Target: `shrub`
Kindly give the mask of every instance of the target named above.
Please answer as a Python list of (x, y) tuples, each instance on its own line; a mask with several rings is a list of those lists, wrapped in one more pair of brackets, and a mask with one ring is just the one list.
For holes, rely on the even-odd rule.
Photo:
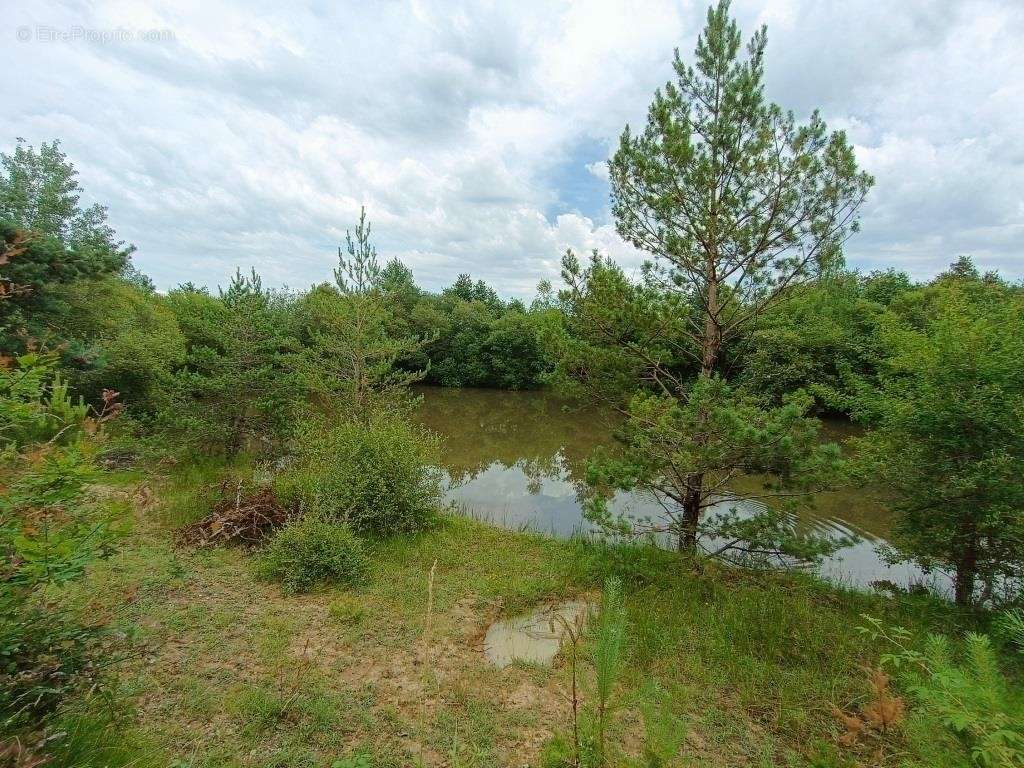
[(430, 523), (441, 501), (440, 472), (435, 466), (438, 439), (425, 429), (397, 419), (377, 419), (367, 424), (343, 423), (330, 426), (320, 421), (307, 423), (299, 431), (298, 442), (300, 457), (292, 469), (278, 478), (277, 489), (281, 499), (332, 521), (347, 524), (357, 532), (384, 535), (422, 530)]
[(82, 625), (58, 607), (51, 605), (30, 605), (18, 596), (5, 591), (0, 596), (0, 725), (3, 729), (35, 723), (55, 710), (70, 693), (95, 680), (103, 654), (103, 644), (106, 634), (102, 627)]
[[(104, 424), (120, 412), (116, 392), (104, 390), (102, 409), (89, 416), (87, 406), (76, 400), (56, 371), (56, 356), (31, 351), (15, 360), (0, 355), (0, 604), (0, 762), (15, 760), (36, 765), (53, 755), (36, 755), (17, 746), (9, 750), (11, 736), (33, 740), (49, 728), (54, 712), (62, 708), (71, 693), (86, 688), (101, 692), (99, 675), (103, 667), (118, 660), (117, 647), (121, 640), (97, 621), (86, 623), (61, 603), (59, 587), (80, 578), (90, 563), (113, 552), (115, 510), (87, 502), (84, 488), (96, 479), (95, 453), (104, 436)], [(58, 764), (85, 765), (79, 759)]]
[(281, 581), (287, 590), (293, 592), (306, 592), (319, 584), (327, 582), (356, 585), (365, 579), (367, 562), (362, 545), (347, 525), (335, 523), (313, 515), (308, 515), (283, 527), (270, 542), (258, 563), (257, 572), (261, 578)]
[(140, 289), (120, 279), (76, 281), (61, 292), (66, 308), (60, 319), (60, 327), (73, 341), (64, 358), (71, 359), (76, 369), (72, 374), (76, 389), (85, 396), (86, 402), (97, 402), (104, 388), (116, 389), (135, 415), (145, 420), (166, 403), (167, 390), (173, 371), (185, 363), (186, 339), (164, 297)]
[(0, 490), (0, 555), (3, 559), (3, 589), (17, 587), (27, 592), (45, 584), (60, 584), (80, 578), (89, 562), (112, 553), (113, 540), (117, 532), (114, 517), (105, 510), (82, 503), (85, 486), (97, 476), (86, 444), (69, 447), (49, 447), (37, 450), (32, 459), (25, 458), (19, 463), (6, 465), (15, 475), (8, 487)]
[(108, 647), (111, 637), (101, 624), (86, 624), (47, 595), (47, 589), (79, 579), (89, 563), (112, 552), (112, 518), (104, 511), (83, 503), (84, 487), (95, 476), (85, 443), (70, 446), (49, 446), (3, 466), (15, 473), (8, 487), (0, 489), (0, 734), (13, 728), (38, 726), (73, 692), (95, 682), (100, 668), (116, 649)]

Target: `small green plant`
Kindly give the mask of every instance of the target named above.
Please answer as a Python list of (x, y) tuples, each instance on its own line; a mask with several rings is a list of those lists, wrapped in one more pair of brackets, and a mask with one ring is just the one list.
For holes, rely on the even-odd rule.
[(567, 645), (571, 676), (571, 745), (558, 735), (547, 745), (543, 759), (543, 765), (571, 765), (577, 768), (603, 767), (608, 764), (606, 748), (606, 729), (614, 705), (613, 694), (621, 673), (624, 658), (627, 619), (621, 580), (617, 577), (608, 577), (605, 582), (603, 601), (595, 633), (593, 658), (596, 682), (596, 704), (593, 713), (583, 711), (578, 668), (580, 646), (582, 638), (581, 627), (573, 624), (561, 616), (556, 617), (562, 626), (563, 642)]
[(351, 586), (363, 582), (367, 572), (367, 559), (362, 545), (347, 525), (330, 521), (314, 515), (308, 515), (283, 527), (268, 544), (257, 565), (257, 573), (261, 578), (280, 581), (288, 592), (306, 592), (322, 583), (338, 583)]
[(616, 577), (609, 577), (605, 583), (602, 608), (597, 628), (594, 656), (597, 691), (597, 745), (600, 765), (606, 764), (605, 741), (605, 730), (612, 707), (612, 697), (622, 669), (626, 636), (626, 614), (621, 581)]
[(368, 753), (360, 752), (351, 756), (333, 761), (330, 768), (372, 768), (373, 763)]
[(637, 765), (643, 768), (660, 768), (672, 764), (673, 758), (678, 754), (686, 736), (686, 729), (670, 711), (670, 698), (655, 680), (647, 692), (646, 701), (641, 706), (644, 724), (644, 736), (641, 759)]
[(874, 640), (882, 639), (893, 645), (895, 650), (882, 656), (882, 664), (895, 669), (923, 713), (937, 719), (963, 743), (973, 763), (982, 768), (1019, 768), (1024, 765), (1024, 715), (1019, 698), (1011, 695), (988, 637), (977, 633), (966, 633), (960, 654), (947, 637), (933, 634), (926, 638), (921, 649), (914, 648), (912, 634), (902, 627), (885, 628), (879, 619), (865, 616), (868, 625), (860, 630)]
[(331, 618), (343, 625), (354, 625), (358, 624), (362, 621), (364, 614), (364, 610), (362, 606), (349, 595), (343, 595), (329, 604), (328, 608), (328, 612)]
[[(39, 765), (54, 766), (74, 766), (78, 768), (169, 768), (168, 763), (158, 748), (130, 726), (131, 704), (108, 689), (90, 690), (66, 703), (50, 726), (44, 739), (39, 742), (49, 761)], [(24, 764), (19, 768), (30, 768), (31, 764)], [(194, 762), (187, 768), (196, 768)]]
[(1020, 609), (1013, 609), (1005, 612), (998, 620), (996, 624), (999, 633), (1024, 656), (1024, 610)]
[(68, 443), (79, 437), (88, 415), (89, 409), (80, 398), (73, 398), (66, 383), (56, 369), (57, 355), (37, 352), (30, 352), (14, 359), (12, 363), (0, 364), (0, 457), (6, 452), (9, 456), (20, 449), (35, 443), (50, 442)]
[(40, 722), (46, 716), (54, 712), (69, 694), (96, 678), (101, 666), (103, 640), (107, 637), (102, 627), (82, 625), (74, 616), (54, 605), (31, 605), (20, 595), (10, 593), (0, 594), (0, 730)]
[(59, 584), (79, 578), (88, 563), (111, 552), (112, 522), (80, 503), (86, 485), (98, 476), (88, 457), (75, 447), (51, 447), (31, 462), (25, 462), (7, 491), (0, 496), (0, 547), (9, 562), (5, 576), (8, 585), (31, 589), (37, 585), (49, 583)]
[[(427, 599), (423, 630), (419, 646), (419, 660), (423, 670), (424, 693), (432, 686), (436, 688), (437, 682), (433, 644), (434, 587), (437, 565), (436, 558), (432, 564), (427, 580)], [(425, 765), (423, 751), (423, 745), (426, 740), (427, 728), (427, 696), (423, 695), (420, 700), (418, 728), (421, 734), (419, 752), (414, 763), (421, 768)]]

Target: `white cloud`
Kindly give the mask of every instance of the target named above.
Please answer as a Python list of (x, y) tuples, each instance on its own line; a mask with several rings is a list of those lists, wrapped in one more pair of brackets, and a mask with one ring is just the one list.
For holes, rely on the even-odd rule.
[(607, 161), (602, 161), (604, 160), (586, 164), (585, 167), (587, 171), (597, 178), (607, 182), (611, 178)]
[[(689, 55), (704, 17), (704, 3), (669, 0), (509, 4), (416, 0), (325, 6), (302, 3), (185, 0), (172, 8), (156, 3), (99, 0), (92, 5), (12, 0), (0, 33), (0, 68), (16, 75), (1, 80), (0, 149), (22, 136), (36, 144), (58, 136), (77, 165), (89, 196), (107, 204), (118, 233), (139, 245), (138, 264), (164, 288), (187, 279), (217, 285), (237, 266), (256, 266), (270, 283), (300, 287), (329, 277), (337, 243), (366, 204), (382, 255), (406, 259), (422, 283), (437, 289), (463, 271), (488, 280), (504, 294), (529, 295), (538, 279), (556, 277), (563, 250), (600, 248), (633, 269), (642, 260), (598, 211), (574, 212), (561, 203), (567, 179), (608, 180), (601, 148), (612, 148), (625, 123), (642, 124), (653, 90), (669, 78), (672, 47)], [(800, 115), (819, 105), (830, 122), (849, 131), (862, 164), (879, 180), (864, 211), (863, 230), (847, 247), (851, 263), (869, 268), (894, 265), (927, 277), (964, 252), (1015, 277), (1024, 273), (1019, 246), (1024, 229), (1024, 57), (1017, 43), (1024, 31), (1024, 9), (1011, 0), (923, 0), (883, 6), (869, 0), (838, 4), (815, 0), (734, 0), (734, 7), (747, 34), (759, 23), (769, 23), (768, 93)], [(41, 24), (57, 27), (171, 29), (171, 43), (16, 42), (14, 29)]]

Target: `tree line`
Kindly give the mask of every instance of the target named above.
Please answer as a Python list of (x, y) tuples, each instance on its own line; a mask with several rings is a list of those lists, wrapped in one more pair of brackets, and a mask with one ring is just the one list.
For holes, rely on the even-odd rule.
[[(380, 266), (365, 213), (339, 252), (334, 278), (302, 292), (267, 289), (256, 272), (238, 272), (216, 292), (186, 282), (163, 295), (131, 265), (132, 247), (117, 240), (101, 207), (82, 210), (76, 172), (55, 141), (37, 150), (23, 143), (2, 157), (0, 351), (7, 366), (34, 350), (56, 353), (75, 393), (98, 405), (105, 389), (117, 390), (140, 434), (172, 435), (204, 451), (232, 453), (273, 443), (309, 402), (344, 402), (357, 413), (413, 383), (517, 389), (548, 386), (619, 409), (625, 420), (618, 452), (591, 462), (591, 481), (598, 487), (647, 488), (666, 501), (666, 518), (649, 527), (674, 534), (685, 551), (704, 541), (731, 542), (733, 555), (814, 558), (828, 543), (793, 534), (788, 512), (803, 495), (859, 470), (871, 485), (890, 487), (901, 510), (895, 541), (925, 564), (957, 572), (957, 595), (963, 603), (1019, 578), (1022, 527), (1020, 519), (1022, 288), (992, 273), (981, 274), (966, 256), (924, 285), (893, 269), (864, 275), (845, 268), (830, 229), (784, 221), (778, 245), (744, 254), (729, 244), (709, 256), (701, 227), (735, 228), (724, 220), (751, 220), (748, 198), (724, 191), (713, 215), (680, 231), (639, 223), (638, 214), (657, 218), (665, 180), (632, 179), (643, 152), (671, 166), (650, 127), (642, 140), (624, 134), (612, 181), (621, 232), (647, 248), (662, 247), (636, 280), (598, 253), (584, 262), (571, 252), (563, 259), (562, 291), (543, 281), (530, 305), (501, 298), (492, 286), (463, 274), (439, 293), (423, 290), (400, 260)], [(855, 467), (818, 440), (815, 416), (847, 417), (871, 427)], [(729, 498), (738, 474), (764, 475), (768, 513), (756, 520), (706, 512)], [(775, 253), (803, 227), (817, 256), (796, 263)], [(624, 524), (607, 516), (598, 497), (591, 515), (613, 529)], [(811, 203), (793, 200), (789, 215), (802, 221)], [(699, 189), (702, 179), (685, 177), (670, 188)], [(813, 152), (829, 151), (822, 133)], [(644, 241), (653, 229), (663, 245)]]

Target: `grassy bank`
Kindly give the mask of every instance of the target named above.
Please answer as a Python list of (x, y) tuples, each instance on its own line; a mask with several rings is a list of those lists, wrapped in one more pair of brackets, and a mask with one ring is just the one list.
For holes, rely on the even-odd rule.
[[(94, 567), (75, 598), (92, 613), (115, 612), (116, 621), (135, 629), (137, 653), (118, 670), (124, 714), (116, 728), (136, 748), (134, 764), (197, 766), (326, 766), (364, 753), (374, 766), (433, 765), (541, 765), (548, 741), (568, 731), (570, 671), (564, 658), (551, 669), (525, 665), (496, 670), (483, 657), (483, 636), (490, 622), (542, 603), (584, 594), (596, 596), (606, 576), (618, 573), (625, 583), (629, 625), (628, 660), (610, 738), (617, 763), (639, 762), (652, 739), (670, 747), (669, 765), (946, 765), (959, 765), (943, 734), (910, 719), (889, 745), (839, 749), (833, 704), (845, 709), (868, 697), (866, 666), (876, 664), (882, 650), (855, 631), (864, 612), (913, 628), (953, 631), (954, 617), (946, 607), (921, 599), (892, 600), (831, 588), (804, 576), (753, 574), (683, 565), (674, 555), (650, 549), (615, 549), (500, 530), (464, 518), (445, 517), (427, 533), (370, 543), (372, 574), (366, 587), (357, 590), (329, 589), (294, 597), (253, 577), (252, 556), (241, 549), (192, 550), (175, 544), (173, 528), (203, 512), (206, 492), (218, 466), (181, 466), (162, 476), (122, 475), (107, 492), (132, 497), (132, 526), (116, 555)], [(428, 620), (428, 575), (436, 561), (432, 609)], [(593, 684), (584, 664), (583, 699), (590, 699)]]

